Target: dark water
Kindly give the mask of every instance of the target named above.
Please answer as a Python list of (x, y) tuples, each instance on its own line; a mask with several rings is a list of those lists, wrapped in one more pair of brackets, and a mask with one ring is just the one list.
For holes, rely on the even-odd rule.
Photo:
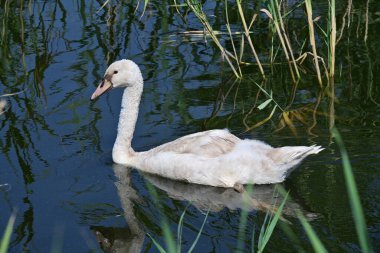
[[(323, 152), (306, 160), (282, 185), (293, 196), (285, 211), (286, 222), (281, 222), (265, 249), (270, 252), (293, 252), (301, 249), (312, 250), (294, 213), (296, 208), (313, 217), (310, 222), (323, 243), (332, 252), (359, 252), (359, 247), (346, 190), (339, 150), (328, 130), (334, 123), (342, 133), (352, 163), (364, 210), (368, 229), (374, 248), (380, 248), (380, 142), (380, 89), (380, 66), (379, 3), (370, 0), (367, 39), (364, 43), (366, 27), (366, 1), (355, 2), (342, 38), (337, 47), (335, 86), (320, 91), (310, 62), (303, 65), (306, 72), (295, 90), (286, 64), (264, 65), (269, 80), (264, 84), (267, 90), (272, 90), (276, 101), (282, 106), (298, 112), (303, 122), (293, 116), (294, 129), (287, 126), (281, 129), (281, 113), (277, 109), (271, 120), (257, 128), (244, 132), (271, 113), (273, 104), (261, 111), (253, 108), (267, 99), (251, 80), (261, 84), (262, 78), (256, 66), (247, 66), (242, 69), (247, 78), (237, 81), (209, 38), (184, 35), (177, 32), (202, 29), (197, 19), (189, 13), (185, 22), (167, 2), (150, 2), (143, 17), (133, 15), (136, 5), (114, 2), (98, 12), (102, 1), (64, 1), (28, 2), (0, 1), (1, 30), (0, 94), (19, 93), (8, 97), (6, 111), (0, 117), (0, 228), (2, 233), (11, 214), (16, 210), (17, 216), (9, 252), (86, 252), (112, 249), (118, 252), (158, 251), (147, 234), (163, 244), (162, 213), (166, 216), (174, 235), (181, 215), (187, 207), (184, 223), (182, 249), (190, 249), (209, 208), (209, 215), (195, 252), (230, 252), (236, 250), (242, 202), (242, 196), (232, 190), (188, 185), (143, 175), (136, 171), (118, 167), (112, 163), (111, 151), (115, 138), (122, 91), (117, 89), (94, 103), (88, 101), (109, 63), (119, 58), (130, 58), (141, 66), (145, 81), (145, 88), (133, 144), (136, 150), (145, 150), (189, 133), (216, 128), (228, 128), (240, 137), (258, 138), (274, 146), (319, 144), (327, 148)], [(252, 232), (257, 238), (266, 213), (265, 205), (270, 207), (274, 186), (255, 187), (253, 199), (262, 205), (249, 207), (245, 244), (249, 252)], [(257, 23), (255, 41), (262, 60), (268, 63), (268, 20), (261, 15)], [(292, 39), (308, 38), (305, 18), (301, 7), (290, 17), (288, 27), (299, 27), (292, 32)], [(223, 2), (211, 2), (204, 7), (213, 16), (210, 21), (216, 30), (225, 31)], [(338, 28), (342, 23), (347, 2), (338, 0), (337, 15)], [(326, 15), (328, 5), (315, 3), (315, 15)], [(148, 191), (147, 184), (153, 185), (159, 195), (159, 204)], [(295, 239), (290, 239), (282, 228), (287, 225), (295, 232)], [(231, 50), (231, 39), (221, 35), (222, 44)], [(236, 15), (229, 18), (234, 29), (239, 29)], [(246, 5), (246, 11), (257, 9), (257, 5)], [(324, 54), (323, 38), (317, 38)], [(249, 53), (242, 59), (253, 62)]]

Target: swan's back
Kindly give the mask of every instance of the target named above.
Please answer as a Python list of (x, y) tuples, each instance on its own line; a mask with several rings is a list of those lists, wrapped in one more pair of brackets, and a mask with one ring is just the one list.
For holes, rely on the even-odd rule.
[(232, 134), (226, 129), (220, 129), (216, 130), (210, 130), (196, 133), (184, 136), (173, 141), (162, 145), (150, 150), (148, 154), (152, 155), (163, 152), (172, 152), (178, 154), (191, 154), (199, 156), (212, 158), (220, 156), (226, 154), (230, 152), (235, 148), (236, 144), (240, 142), (241, 139)]
[(237, 184), (246, 184), (250, 183), (261, 184), (266, 184), (282, 182), (289, 173), (290, 169), (296, 166), (308, 155), (318, 153), (321, 149), (315, 146), (307, 147), (300, 146), (294, 147), (290, 147), (274, 148), (263, 142), (255, 140), (243, 140), (228, 132), (228, 130), (211, 130), (203, 132), (197, 133), (185, 136), (171, 142), (162, 145), (148, 151), (139, 153), (135, 166), (141, 170), (173, 179), (178, 180), (187, 181), (193, 183), (224, 187), (233, 187)]

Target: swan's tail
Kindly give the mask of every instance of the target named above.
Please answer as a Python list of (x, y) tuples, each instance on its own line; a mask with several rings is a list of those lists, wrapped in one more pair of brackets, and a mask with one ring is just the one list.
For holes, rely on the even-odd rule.
[(276, 152), (274, 152), (271, 156), (274, 162), (280, 166), (285, 169), (289, 169), (298, 165), (303, 159), (312, 154), (317, 154), (324, 149), (320, 146), (314, 145), (310, 146), (289, 146), (278, 148), (276, 148)]
[(314, 145), (310, 146), (298, 146), (290, 147), (292, 146), (282, 147), (281, 149), (283, 163), (284, 162), (286, 163), (294, 160), (301, 160), (308, 156), (312, 154), (317, 154), (324, 149), (320, 146)]
[(302, 161), (304, 159), (308, 156), (312, 154), (317, 154), (324, 149), (321, 146), (314, 145), (310, 146), (287, 146), (275, 149), (275, 152), (271, 153), (271, 157), (276, 165), (277, 163), (277, 169), (276, 169), (279, 174), (279, 182), (283, 181)]

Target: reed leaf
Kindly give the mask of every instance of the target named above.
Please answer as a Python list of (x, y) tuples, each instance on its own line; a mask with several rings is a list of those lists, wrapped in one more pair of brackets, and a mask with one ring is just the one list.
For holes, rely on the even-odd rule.
[(149, 236), (155, 246), (156, 246), (160, 253), (166, 253), (165, 249), (148, 233), (147, 235)]
[(209, 214), (210, 210), (209, 208), (204, 219), (201, 227), (197, 235), (197, 236), (188, 252), (189, 253), (191, 253), (195, 247), (199, 239), (201, 234), (202, 234), (203, 229)]
[[(149, 192), (155, 201), (156, 205), (158, 205), (158, 209), (160, 213), (161, 219), (161, 226), (164, 236), (165, 243), (168, 249), (168, 253), (177, 252), (176, 245), (175, 241), (171, 232), (170, 229), (169, 223), (166, 216), (163, 214), (162, 209), (157, 191), (155, 189), (149, 182), (146, 182), (146, 185)], [(155, 245), (157, 242), (156, 243), (152, 240)], [(162, 246), (159, 247), (163, 248)]]
[(335, 56), (336, 36), (336, 24), (335, 5), (335, 0), (332, 0), (329, 2), (330, 6), (330, 31), (329, 56), (329, 72), (330, 78), (333, 78), (335, 74)]
[[(281, 204), (274, 215), (274, 216), (271, 215), (269, 219), (268, 224), (260, 233), (258, 244), (258, 252), (263, 252), (278, 222), (281, 216), (281, 214), (287, 200), (289, 193), (286, 193), (286, 194)], [(269, 217), (268, 212), (266, 218)], [(266, 224), (266, 221), (264, 221), (264, 224)]]
[[(258, 65), (260, 71), (263, 77), (264, 78), (265, 78), (265, 74), (259, 58), (252, 41), (248, 27), (245, 19), (241, 4), (241, 0), (236, 0), (237, 5), (240, 17), (241, 18), (245, 33), (247, 39), (253, 54)], [(254, 19), (253, 17), (252, 21), (253, 20), (251, 23), (253, 23)], [(250, 24), (250, 28), (251, 26), (253, 24)]]
[(15, 222), (16, 216), (15, 214), (12, 214), (8, 221), (7, 225), (0, 243), (0, 253), (6, 253), (9, 247), (11, 236), (13, 228)]
[(341, 153), (343, 167), (346, 184), (347, 189), (354, 220), (357, 233), (359, 240), (361, 251), (365, 253), (374, 252), (371, 248), (369, 237), (363, 210), (352, 170), (352, 167), (345, 147), (343, 141), (339, 132), (336, 128), (332, 128), (331, 132), (333, 137), (334, 137), (339, 148)]
[(326, 253), (328, 252), (322, 243), (319, 238), (310, 224), (306, 219), (303, 214), (299, 211), (297, 211), (297, 215), (310, 241), (315, 252), (320, 253)]
[(305, 0), (305, 3), (307, 15), (309, 30), (309, 36), (310, 44), (312, 48), (314, 60), (314, 64), (316, 69), (319, 85), (322, 87), (322, 81), (319, 64), (318, 60), (318, 56), (317, 52), (316, 45), (314, 30), (314, 22), (312, 16), (312, 1), (310, 0)]

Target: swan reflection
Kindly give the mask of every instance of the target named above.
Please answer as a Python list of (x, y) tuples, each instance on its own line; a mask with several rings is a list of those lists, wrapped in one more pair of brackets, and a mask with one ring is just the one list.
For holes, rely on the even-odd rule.
[[(273, 203), (280, 204), (283, 199), (282, 195), (277, 193), (275, 185), (266, 185), (254, 186), (251, 192), (246, 191), (242, 193), (236, 191), (230, 188), (222, 188), (199, 185), (190, 184), (148, 174), (141, 174), (145, 179), (157, 188), (167, 193), (169, 197), (176, 200), (187, 201), (197, 208), (203, 211), (208, 209), (212, 212), (217, 212), (225, 208), (232, 210), (243, 209), (247, 211), (259, 211), (266, 212), (275, 210)], [(105, 252), (141, 252), (145, 238), (145, 232), (143, 228), (143, 224), (139, 221), (134, 212), (134, 205), (142, 202), (142, 198), (132, 186), (131, 169), (121, 165), (113, 164), (113, 168), (116, 178), (115, 184), (119, 196), (125, 219), (128, 225), (126, 228), (116, 228), (94, 227), (91, 228), (94, 232), (100, 245)], [(286, 217), (295, 217), (295, 210), (301, 209), (299, 205), (288, 199), (282, 213)], [(312, 213), (303, 212), (310, 219), (317, 217)]]

